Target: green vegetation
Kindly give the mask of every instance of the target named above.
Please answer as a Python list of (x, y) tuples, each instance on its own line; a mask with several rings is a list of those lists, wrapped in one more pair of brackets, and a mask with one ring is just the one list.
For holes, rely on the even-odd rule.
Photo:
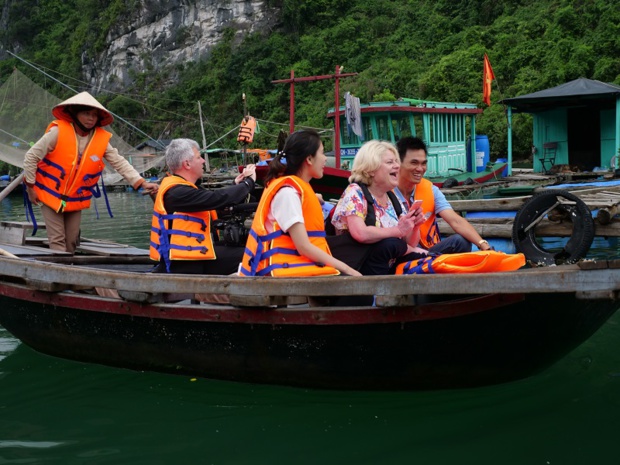
[[(493, 84), (492, 104), (477, 121), (477, 132), (489, 135), (493, 157), (506, 153), (506, 118), (500, 99), (518, 96), (582, 77), (620, 84), (620, 0), (311, 0), (266, 0), (267, 4), (280, 8), (280, 27), (248, 36), (241, 44), (235, 43), (233, 30), (228, 31), (224, 39), (211, 53), (208, 60), (154, 73), (151, 68), (136, 77), (133, 89), (124, 89), (125, 94), (140, 95), (138, 101), (122, 97), (101, 97), (114, 111), (135, 122), (146, 133), (171, 137), (182, 135), (202, 140), (197, 116), (197, 101), (201, 102), (208, 140), (212, 141), (240, 123), (243, 112), (242, 92), (246, 94), (249, 111), (261, 120), (288, 122), (288, 85), (273, 85), (271, 80), (288, 78), (293, 68), (296, 76), (332, 74), (337, 64), (344, 66), (343, 72), (359, 72), (358, 76), (341, 80), (341, 95), (348, 90), (365, 102), (388, 96), (477, 103), (482, 108), (482, 55), (488, 53), (498, 82)], [(105, 47), (105, 38), (110, 28), (119, 29), (140, 2), (79, 0), (8, 0), (10, 23), (0, 36), (3, 46), (18, 50), (21, 56), (65, 75), (80, 78), (81, 56), (96, 57)], [(324, 116), (333, 103), (333, 80), (296, 85), (296, 124), (315, 127), (332, 127)], [(530, 155), (531, 119), (526, 115), (517, 116), (513, 128), (516, 155), (525, 158)], [(255, 143), (273, 147), (277, 131), (264, 127)], [(16, 64), (15, 60), (0, 61), (0, 80), (4, 80)], [(235, 147), (234, 137), (219, 144)], [(42, 78), (18, 66), (39, 83)], [(185, 38), (188, 31), (181, 29), (178, 36)], [(56, 89), (60, 97), (67, 91)]]

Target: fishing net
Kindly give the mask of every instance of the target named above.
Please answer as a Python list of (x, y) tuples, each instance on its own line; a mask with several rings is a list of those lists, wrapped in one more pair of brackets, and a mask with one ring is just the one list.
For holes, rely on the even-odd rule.
[[(51, 112), (52, 108), (62, 101), (35, 83), (16, 68), (11, 75), (0, 87), (0, 160), (17, 167), (22, 167), (25, 154), (31, 145), (35, 143), (43, 134), (48, 125), (53, 119)], [(164, 155), (161, 150), (156, 150), (148, 146), (144, 149), (138, 150), (128, 144), (114, 132), (113, 126), (120, 123), (117, 117), (113, 124), (104, 128), (113, 134), (110, 144), (131, 163), (138, 172), (143, 173), (155, 167), (163, 167)], [(103, 175), (103, 180), (106, 185), (126, 184), (123, 178), (112, 168), (107, 165)]]

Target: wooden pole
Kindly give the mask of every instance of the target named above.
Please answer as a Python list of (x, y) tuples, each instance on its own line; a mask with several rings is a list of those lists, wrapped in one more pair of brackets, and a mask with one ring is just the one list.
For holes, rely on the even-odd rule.
[(22, 183), (22, 180), (24, 176), (23, 172), (18, 176), (8, 185), (0, 192), (0, 201), (1, 201), (11, 193), (16, 187)]
[[(247, 154), (247, 144), (245, 141), (243, 144), (242, 153), (242, 157), (244, 165), (248, 165)], [(244, 116), (244, 120), (248, 115), (247, 108), (247, 104), (246, 97), (245, 93), (242, 93), (242, 97), (244, 112), (243, 110)]]
[(339, 169), (341, 165), (340, 164), (340, 120), (339, 116), (340, 114), (339, 107), (340, 109), (339, 90), (339, 78), (342, 67), (337, 65), (335, 71), (335, 104), (334, 108), (335, 116), (334, 155), (335, 159), (335, 168)]
[(19, 258), (19, 257), (1, 248), (0, 249), (0, 255), (5, 256), (11, 258)]
[(289, 134), (294, 133), (295, 117), (295, 84), (294, 71), (295, 70), (291, 69), (290, 76), (290, 93), (289, 116)]
[[(206, 137), (204, 129), (203, 119), (202, 115), (201, 104), (199, 100), (198, 102), (199, 116), (200, 122), (200, 126), (202, 135), (203, 143), (203, 149), (206, 149), (207, 147)], [(210, 164), (208, 155), (205, 153), (204, 157), (205, 161), (205, 169), (208, 173), (210, 170)]]

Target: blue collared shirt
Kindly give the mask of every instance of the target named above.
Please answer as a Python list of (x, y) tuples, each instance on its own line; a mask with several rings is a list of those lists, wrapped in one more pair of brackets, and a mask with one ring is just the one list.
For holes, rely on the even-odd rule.
[[(435, 210), (434, 214), (438, 217), (440, 212), (452, 208), (445, 196), (437, 186), (433, 185), (432, 190), (434, 196)], [(393, 191), (403, 207), (403, 211), (407, 211), (410, 204), (413, 202), (415, 193), (415, 186), (409, 199), (406, 199), (398, 187), (394, 187)]]

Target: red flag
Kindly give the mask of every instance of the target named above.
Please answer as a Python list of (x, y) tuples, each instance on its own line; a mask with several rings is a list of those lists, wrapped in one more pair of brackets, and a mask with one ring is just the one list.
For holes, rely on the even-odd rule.
[(490, 106), (491, 102), (490, 99), (491, 93), (491, 86), (492, 82), (495, 78), (494, 73), (487, 55), (486, 52), (484, 56), (483, 79), (483, 102)]

